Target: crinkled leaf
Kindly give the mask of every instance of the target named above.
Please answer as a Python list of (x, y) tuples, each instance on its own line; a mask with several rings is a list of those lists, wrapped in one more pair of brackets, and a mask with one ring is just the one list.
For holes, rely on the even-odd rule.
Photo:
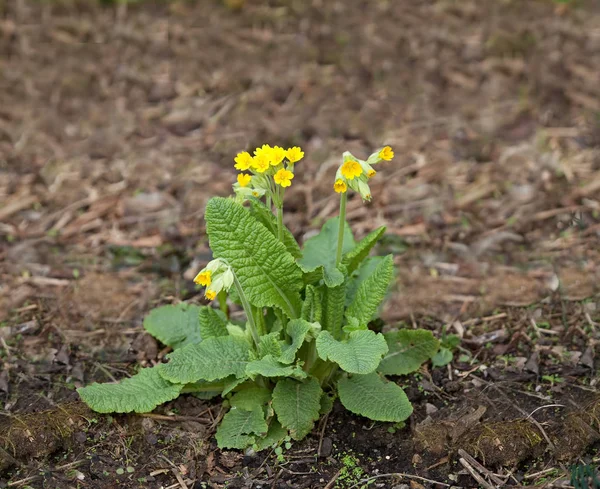
[(389, 332), (384, 334), (389, 350), (381, 362), (378, 368), (378, 372), (388, 375), (404, 375), (416, 371), (422, 364), (430, 359), (438, 352), (439, 346), (439, 341), (434, 337), (432, 332), (423, 329), (413, 330), (404, 329), (399, 331)]
[(354, 249), (349, 252), (344, 256), (342, 261), (347, 267), (349, 274), (353, 273), (361, 264), (363, 261), (369, 254), (371, 250), (386, 231), (386, 227), (382, 226), (369, 234), (365, 237), (356, 245)]
[(311, 327), (310, 323), (302, 319), (295, 319), (297, 320), (292, 320), (287, 324), (286, 331), (292, 340), (292, 344), (284, 344), (282, 347), (282, 352), (279, 358), (281, 362), (289, 364), (294, 362), (297, 351), (299, 350), (305, 339), (308, 332), (310, 331)]
[(346, 311), (346, 317), (356, 317), (360, 324), (366, 324), (370, 321), (385, 297), (389, 286), (393, 276), (393, 260), (392, 255), (388, 255), (381, 261), (370, 276), (361, 283), (353, 300)]
[(246, 375), (253, 378), (258, 375), (261, 375), (265, 377), (291, 377), (302, 378), (306, 377), (306, 373), (301, 369), (297, 367), (283, 364), (275, 359), (270, 355), (266, 355), (262, 359), (251, 361), (246, 368)]
[(205, 306), (200, 308), (199, 317), (199, 325), (201, 337), (205, 339), (229, 335), (226, 327), (227, 321), (224, 313), (220, 310)]
[(281, 425), (276, 419), (272, 419), (270, 423), (267, 435), (263, 438), (256, 439), (255, 445), (253, 445), (254, 450), (258, 452), (268, 448), (274, 448), (280, 445), (283, 441), (288, 435), (288, 431), (284, 428)]
[(341, 336), (343, 319), (346, 293), (346, 284), (342, 283), (341, 285), (333, 288), (325, 287), (323, 293), (324, 298), (323, 303), (323, 312), (322, 323), (323, 329), (329, 331), (338, 340)]
[(191, 305), (184, 303), (180, 303), (175, 305), (167, 305), (153, 309), (145, 318), (143, 324), (146, 331), (163, 343), (175, 349), (191, 344), (199, 343), (202, 339), (199, 326), (199, 312), (201, 308), (195, 305)]
[(364, 282), (364, 281), (370, 277), (385, 258), (381, 256), (376, 256), (374, 257), (369, 257), (363, 261), (359, 268), (349, 277), (347, 284), (345, 305), (348, 306), (352, 303), (360, 287)]
[(234, 394), (229, 400), (231, 406), (246, 410), (252, 410), (257, 407), (261, 407), (267, 404), (271, 399), (271, 392), (268, 388), (255, 385), (250, 385), (247, 387), (242, 389)]
[(212, 381), (232, 375), (241, 378), (245, 376), (245, 370), (249, 360), (250, 344), (242, 338), (226, 336), (207, 339), (199, 344), (187, 346), (168, 355), (169, 363), (159, 365), (159, 372), (162, 377), (170, 382), (185, 383), (195, 382), (199, 380)]
[(321, 359), (336, 362), (345, 372), (360, 374), (366, 374), (375, 371), (381, 360), (381, 357), (387, 353), (388, 349), (385, 339), (382, 335), (369, 330), (351, 332), (347, 341), (337, 341), (329, 332), (324, 331), (318, 336), (316, 344), (318, 354)]
[(277, 358), (281, 355), (282, 350), (279, 338), (280, 338), (280, 332), (273, 332), (266, 335), (260, 336), (260, 342), (258, 348), (259, 357), (261, 358), (267, 355), (271, 355), (272, 357)]
[(232, 375), (222, 380), (223, 384), (223, 390), (221, 394), (223, 398), (224, 397), (246, 381), (248, 379), (245, 377), (239, 378), (234, 375)]
[[(278, 232), (276, 216), (273, 213), (264, 203), (257, 199), (249, 199), (250, 205), (250, 211), (252, 215), (272, 233), (274, 237), (278, 237)], [(298, 258), (302, 256), (300, 248), (295, 238), (288, 228), (284, 226), (283, 233), (284, 234), (283, 243), (289, 252), (294, 258)]]
[(159, 405), (177, 398), (184, 386), (180, 384), (174, 384), (162, 378), (159, 374), (156, 367), (142, 369), (139, 373), (130, 378), (122, 380), (118, 383), (106, 384), (95, 383), (77, 390), (81, 398), (92, 410), (101, 413), (115, 412), (119, 413), (134, 412), (144, 413), (149, 412)]
[(214, 256), (226, 260), (233, 269), (250, 303), (256, 307), (279, 307), (290, 318), (299, 317), (301, 305), (299, 291), (303, 286), (302, 272), (283, 244), (279, 241), (241, 205), (230, 199), (215, 197), (208, 202), (205, 215), (207, 232)]
[(320, 322), (322, 317), (322, 300), (319, 291), (312, 285), (307, 285), (306, 289), (305, 299), (302, 305), (301, 318), (310, 322)]
[(324, 392), (322, 396), (321, 395), (320, 406), (320, 415), (324, 415), (329, 413), (332, 410), (334, 403), (335, 398), (331, 396)]
[(312, 377), (303, 382), (296, 381), (291, 379), (283, 379), (278, 381), (273, 392), (273, 400), (272, 405), (279, 421), (283, 427), (288, 429), (292, 438), (299, 440), (303, 438), (312, 430), (314, 423), (319, 417), (320, 403), (322, 392), (323, 392), (317, 380)]
[(453, 358), (453, 355), (451, 350), (445, 347), (440, 347), (439, 351), (431, 358), (433, 367), (441, 367), (445, 366), (451, 362)]
[[(298, 263), (304, 272), (312, 272), (316, 270), (320, 267), (323, 267), (323, 276), (325, 283), (328, 287), (334, 287), (340, 285), (344, 280), (344, 272), (337, 267), (335, 262), (337, 250), (339, 218), (338, 216), (327, 221), (323, 226), (321, 232), (317, 235), (307, 240), (304, 244), (303, 254)], [(343, 252), (346, 253), (352, 250), (355, 245), (354, 239), (349, 225), (345, 221), (344, 226), (344, 233)]]
[(394, 383), (384, 381), (376, 372), (365, 375), (354, 375), (349, 378), (341, 378), (338, 382), (338, 392), (342, 403), (349, 411), (377, 421), (396, 422), (404, 421), (412, 414), (413, 408), (404, 391)]
[(267, 433), (268, 427), (264, 418), (264, 413), (261, 407), (256, 407), (250, 411), (233, 407), (224, 417), (216, 432), (216, 438), (219, 448), (243, 449), (251, 445), (255, 442), (257, 436), (262, 436)]

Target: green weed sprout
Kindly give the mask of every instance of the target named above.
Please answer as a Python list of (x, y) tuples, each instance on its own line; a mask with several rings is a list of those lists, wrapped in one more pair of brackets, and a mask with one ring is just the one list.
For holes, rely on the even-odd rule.
[[(78, 390), (80, 396), (95, 412), (147, 412), (188, 392), (204, 399), (221, 396), (227, 409), (215, 435), (219, 448), (262, 450), (278, 446), (287, 439), (301, 440), (310, 433), (319, 417), (330, 410), (336, 397), (351, 412), (378, 421), (400, 423), (410, 416), (413, 408), (403, 390), (384, 375), (403, 375), (413, 372), (437, 353), (440, 345), (429, 330), (403, 330), (378, 333), (368, 329), (393, 281), (393, 256), (368, 256), (385, 231), (383, 226), (356, 243), (345, 217), (348, 190), (358, 192), (364, 201), (372, 199), (368, 182), (376, 173), (373, 167), (394, 157), (389, 145), (375, 152), (365, 162), (345, 151), (332, 187), (340, 196), (340, 215), (326, 222), (319, 233), (305, 242), (302, 250), (283, 222), (284, 193), (294, 179), (295, 166), (305, 155), (299, 147), (286, 149), (264, 145), (251, 154), (242, 151), (235, 158), (235, 168), (241, 171), (234, 186), (234, 198), (211, 198), (205, 210), (206, 228), (214, 258), (196, 277), (194, 281), (205, 288), (206, 298), (219, 301), (219, 308), (186, 304), (168, 305), (152, 310), (144, 321), (145, 330), (174, 350), (167, 356), (168, 362), (140, 370), (137, 374), (116, 384), (93, 384)], [(242, 306), (246, 318), (240, 322), (229, 317), (227, 303)]]

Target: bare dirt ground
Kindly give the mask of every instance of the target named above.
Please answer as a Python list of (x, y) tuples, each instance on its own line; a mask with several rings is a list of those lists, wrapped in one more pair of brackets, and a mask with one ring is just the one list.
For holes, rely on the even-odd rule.
[[(572, 464), (599, 465), (600, 421), (597, 345), (600, 335), (600, 9), (594, 0), (563, 3), (548, 0), (330, 1), (186, 1), (113, 7), (72, 0), (51, 3), (20, 0), (1, 0), (0, 5), (0, 441), (0, 487), (65, 488), (275, 488), (432, 487), (569, 486)], [(271, 452), (252, 456), (217, 450), (212, 437), (221, 406), (186, 396), (147, 416), (100, 416), (79, 404), (76, 386), (125, 377), (139, 365), (159, 362), (166, 350), (142, 332), (141, 319), (153, 306), (183, 300), (202, 302), (190, 279), (210, 257), (203, 228), (203, 208), (210, 195), (230, 193), (235, 152), (264, 143), (302, 146), (306, 152), (288, 196), (286, 223), (300, 240), (338, 210), (331, 184), (342, 150), (364, 156), (383, 143), (393, 145), (397, 157), (376, 176), (371, 204), (349, 201), (349, 218), (359, 237), (383, 223), (389, 227), (380, 252), (395, 252), (399, 282), (384, 311), (384, 321), (457, 334), (464, 338), (449, 368), (424, 368), (416, 375), (399, 379), (416, 407), (407, 427), (372, 423), (336, 408), (304, 442), (294, 444), (279, 461)]]

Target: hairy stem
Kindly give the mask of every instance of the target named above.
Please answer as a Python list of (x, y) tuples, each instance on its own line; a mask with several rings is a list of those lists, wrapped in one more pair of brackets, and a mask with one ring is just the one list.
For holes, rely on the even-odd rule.
[(223, 290), (222, 291), (218, 293), (218, 297), (220, 310), (224, 313), (226, 318), (229, 319), (229, 312), (226, 300), (227, 300), (227, 294), (228, 293)]
[(253, 312), (252, 308), (243, 290), (235, 273), (234, 274), (234, 286), (235, 286), (239, 296), (242, 303), (242, 306), (246, 314), (248, 322), (248, 328), (249, 328), (254, 342), (257, 348), (260, 342), (260, 338), (256, 326), (254, 319)]
[(342, 256), (343, 245), (344, 231), (346, 211), (347, 196), (347, 192), (340, 193), (340, 197), (339, 225), (338, 234), (337, 248), (336, 259), (336, 267), (340, 264)]
[(277, 223), (278, 237), (279, 241), (283, 242), (284, 233), (283, 232), (283, 208), (282, 203), (281, 205), (277, 207)]

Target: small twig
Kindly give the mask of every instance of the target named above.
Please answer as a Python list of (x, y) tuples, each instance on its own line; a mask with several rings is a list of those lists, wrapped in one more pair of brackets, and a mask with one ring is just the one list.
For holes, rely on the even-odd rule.
[(470, 465), (477, 469), (481, 473), (486, 475), (494, 482), (499, 486), (505, 485), (506, 481), (499, 478), (499, 476), (492, 472), (482, 465), (474, 458), (472, 456), (462, 449), (459, 449), (458, 452), (459, 456), (466, 460)]
[(339, 476), (340, 476), (341, 472), (342, 469), (340, 469), (330, 480), (324, 488), (325, 489), (331, 489), (334, 485)]
[(556, 467), (550, 467), (552, 468), (545, 469), (541, 471), (535, 473), (529, 474), (527, 474), (523, 475), (524, 479), (533, 479), (546, 474), (556, 471)]
[(324, 418), (322, 422), (322, 428), (321, 428), (319, 441), (317, 453), (318, 456), (321, 456), (321, 452), (324, 435), (327, 424), (329, 413), (327, 413)]
[(167, 415), (163, 415), (151, 413), (140, 414), (141, 417), (144, 417), (164, 421), (192, 421), (197, 422), (203, 424), (211, 424), (211, 421), (205, 418), (200, 418), (192, 416), (188, 416), (174, 415), (171, 416)]
[(461, 464), (480, 485), (487, 489), (494, 489), (494, 487), (488, 482), (478, 473), (475, 470), (462, 456), (459, 460)]
[(364, 479), (360, 480), (356, 484), (352, 485), (349, 489), (353, 489), (359, 487), (364, 484), (368, 483), (373, 480), (381, 478), (395, 477), (413, 479), (422, 481), (447, 487), (451, 487), (450, 485), (442, 482), (437, 481), (423, 477), (404, 473), (388, 473), (386, 474), (381, 474)]
[(548, 405), (540, 406), (530, 413), (525, 419), (528, 420), (533, 414), (539, 410), (546, 408), (553, 407), (566, 407), (565, 405), (557, 404), (550, 404)]
[[(35, 475), (29, 477), (12, 482), (7, 483), (7, 487), (17, 487), (21, 485), (26, 484), (40, 477), (40, 475)], [(55, 467), (51, 472), (54, 472), (66, 469), (74, 468), (79, 466), (86, 462), (84, 458), (83, 460), (79, 460), (60, 466)]]

